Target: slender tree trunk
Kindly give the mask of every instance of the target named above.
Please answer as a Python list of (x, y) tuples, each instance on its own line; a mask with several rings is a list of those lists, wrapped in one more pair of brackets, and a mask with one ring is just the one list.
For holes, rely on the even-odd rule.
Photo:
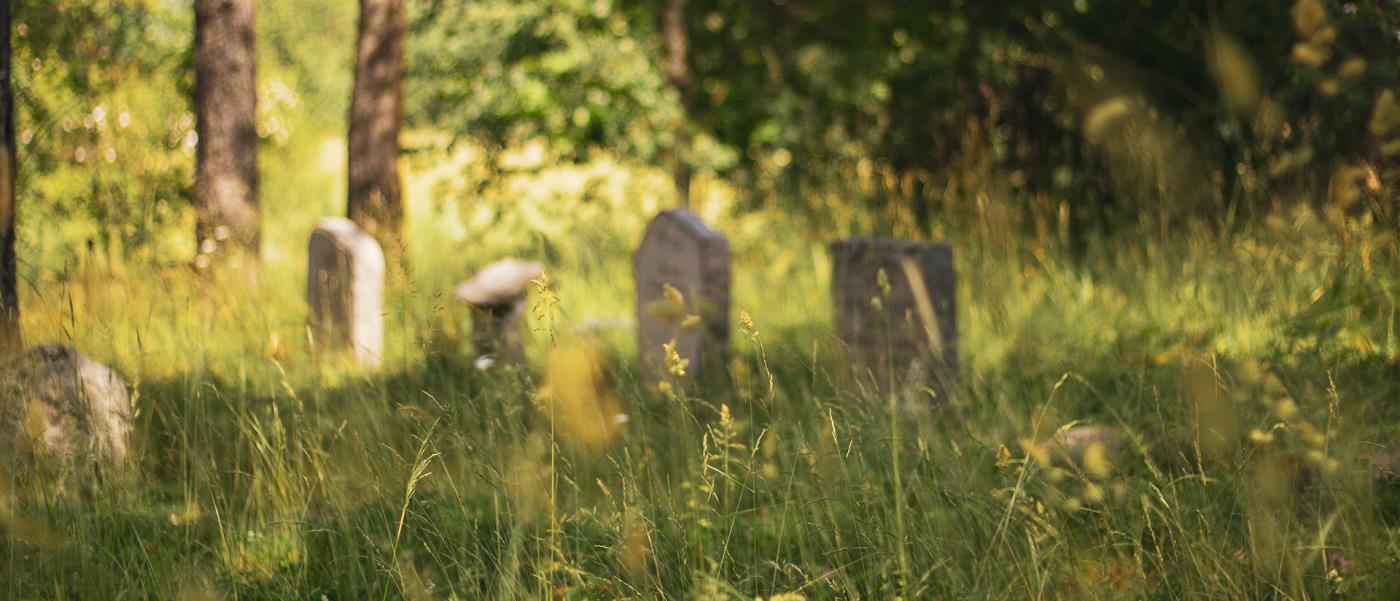
[(254, 44), (254, 0), (195, 0), (195, 106), (198, 141), (196, 153), (195, 197), (197, 209), (196, 238), (198, 246), (196, 266), (205, 266), (216, 260), (222, 261), (236, 255), (257, 258), (260, 240), (256, 115), (256, 82)]
[(666, 72), (671, 84), (683, 92), (688, 89), (692, 80), (688, 60), (688, 32), (686, 28), (685, 15), (686, 0), (665, 0), (662, 17), (662, 27), (666, 50)]
[(404, 254), (400, 239), (403, 216), (398, 169), (399, 139), (402, 117), (402, 80), (404, 50), (405, 14), (403, 0), (361, 0), (361, 6), (353, 89), (349, 117), (348, 148), (348, 215), (379, 241), (388, 255), (400, 257)]
[(690, 138), (685, 117), (693, 80), (688, 61), (688, 34), (685, 17), (685, 0), (665, 0), (661, 15), (661, 27), (666, 53), (666, 72), (669, 81), (681, 97), (682, 115), (677, 121), (674, 131), (675, 142), (671, 154), (673, 178), (682, 206), (688, 206), (692, 172), (686, 156), (690, 145)]
[(12, 2), (0, 1), (0, 357), (9, 356), (23, 348), (19, 318), (20, 312), (17, 283), (17, 265), (15, 248), (16, 176), (14, 111), (14, 98), (11, 86), (11, 65), (12, 57), (11, 40)]

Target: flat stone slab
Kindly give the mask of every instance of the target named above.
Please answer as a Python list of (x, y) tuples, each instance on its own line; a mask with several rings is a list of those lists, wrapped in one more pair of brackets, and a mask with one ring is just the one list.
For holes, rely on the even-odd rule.
[[(723, 373), (728, 340), (730, 301), (730, 252), (726, 238), (705, 225), (698, 216), (685, 209), (671, 209), (660, 213), (650, 222), (635, 256), (635, 272), (639, 353), (644, 374), (655, 380), (667, 375), (667, 363), (663, 345), (675, 340), (675, 353), (687, 364), (686, 373), (705, 376)], [(665, 291), (668, 285), (680, 293), (682, 302), (678, 303)]]
[(374, 238), (349, 219), (325, 218), (318, 223), (308, 242), (308, 277), (307, 292), (310, 326), (317, 343), (328, 348), (351, 349), (357, 364), (366, 367), (378, 367), (382, 360), (383, 336), (383, 294), (385, 275), (385, 259), (381, 248)]
[[(858, 238), (833, 242), (829, 248), (833, 261), (832, 283), (837, 333), (846, 346), (858, 377), (872, 377), (880, 390), (927, 386), (943, 397), (951, 389), (958, 362), (954, 261), (952, 245), (888, 239)], [(909, 382), (911, 376), (921, 382)]]
[(533, 282), (543, 275), (543, 267), (538, 263), (508, 258), (491, 263), (455, 289), (454, 299), (471, 305), (473, 322), (472, 341), (478, 359), (493, 362), (500, 360), (513, 363), (523, 362), (525, 355), (521, 330), (526, 314), (526, 299)]
[(508, 258), (491, 263), (469, 279), (458, 285), (454, 291), (454, 298), (459, 301), (478, 306), (506, 305), (515, 302), (527, 294), (532, 283), (543, 275), (543, 268), (539, 263)]

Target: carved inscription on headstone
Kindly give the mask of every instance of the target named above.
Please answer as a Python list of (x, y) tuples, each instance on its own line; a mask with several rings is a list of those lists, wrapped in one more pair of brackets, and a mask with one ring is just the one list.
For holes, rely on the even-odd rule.
[[(682, 208), (659, 213), (650, 223), (635, 258), (635, 273), (640, 353), (643, 371), (654, 379), (665, 376), (676, 361), (668, 362), (663, 346), (674, 341), (675, 354), (686, 366), (686, 373), (715, 375), (723, 372), (723, 361), (727, 345), (730, 298), (730, 256), (727, 239), (708, 227), (694, 214)], [(668, 286), (680, 294), (668, 293)]]
[(354, 223), (344, 218), (327, 218), (320, 221), (311, 235), (308, 247), (308, 286), (309, 322), (316, 344), (326, 348), (351, 349), (357, 364), (367, 367), (379, 367), (382, 357), (383, 335), (383, 291), (385, 275), (385, 258), (378, 243)]
[(950, 245), (886, 239), (851, 239), (832, 243), (830, 249), (833, 260), (833, 296), (838, 334), (846, 346), (858, 377), (872, 378), (880, 390), (932, 389), (939, 397), (951, 390), (958, 362), (953, 250)]

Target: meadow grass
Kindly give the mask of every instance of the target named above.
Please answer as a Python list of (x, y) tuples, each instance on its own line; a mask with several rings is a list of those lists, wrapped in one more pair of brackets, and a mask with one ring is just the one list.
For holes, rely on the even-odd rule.
[[(739, 211), (718, 192), (698, 210), (730, 238), (735, 252), (733, 359), (727, 384), (659, 389), (636, 376), (630, 253), (650, 212), (665, 204), (665, 175), (610, 166), (548, 169), (498, 184), (476, 210), (451, 205), (450, 177), (410, 180), (410, 264), (388, 278), (385, 367), (366, 373), (313, 349), (304, 326), (304, 241), (317, 214), (334, 214), (339, 173), (307, 163), (271, 175), (266, 257), (258, 289), (196, 277), (185, 267), (64, 259), (29, 266), (23, 317), (28, 342), (63, 342), (119, 369), (135, 386), (137, 457), (134, 477), (84, 491), (10, 474), (0, 497), (0, 598), (344, 599), (611, 598), (973, 598), (1002, 599), (1389, 598), (1400, 594), (1400, 544), (1365, 460), (1395, 434), (1397, 252), (1395, 234), (1356, 219), (1327, 221), (1306, 208), (1286, 209), (1231, 231), (1196, 225), (1167, 239), (1130, 230), (1071, 245), (1060, 236), (1015, 236), (998, 224), (942, 225), (933, 234), (956, 243), (963, 358), (961, 394), (923, 412), (902, 409), (851, 374), (832, 332), (826, 241), (771, 209)], [(467, 350), (466, 313), (446, 298), (453, 283), (506, 253), (544, 259), (550, 282), (533, 295), (531, 365), (477, 370)], [(1054, 432), (1080, 423), (1110, 426), (1126, 434), (1122, 453), (1076, 466), (1044, 450)]]

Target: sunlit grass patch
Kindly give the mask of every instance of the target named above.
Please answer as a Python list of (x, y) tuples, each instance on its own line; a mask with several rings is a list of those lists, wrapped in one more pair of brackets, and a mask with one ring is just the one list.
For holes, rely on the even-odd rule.
[[(1309, 212), (1286, 212), (1228, 235), (1203, 227), (1184, 239), (1104, 237), (1077, 252), (1053, 240), (998, 242), (975, 233), (957, 234), (964, 386), (957, 401), (930, 411), (891, 410), (889, 399), (854, 385), (830, 328), (830, 262), (823, 243), (765, 210), (743, 212), (719, 202), (707, 217), (735, 249), (731, 353), (722, 385), (700, 387), (674, 356), (667, 388), (639, 377), (630, 270), (638, 224), (603, 210), (576, 217), (599, 229), (585, 243), (547, 230), (499, 244), (475, 237), (495, 225), (467, 220), (438, 226), (428, 202), (413, 227), (439, 248), (390, 278), (386, 304), (386, 361), (377, 373), (314, 352), (305, 328), (303, 245), (289, 243), (264, 264), (256, 290), (176, 267), (44, 269), (26, 293), (25, 328), (32, 341), (64, 341), (119, 369), (136, 387), (139, 480), (130, 488), (97, 491), (95, 499), (49, 497), (27, 490), (4, 499), (6, 562), (35, 566), (1, 585), (17, 595), (40, 594), (99, 554), (95, 575), (68, 589), (69, 596), (98, 598), (117, 589), (158, 596), (485, 598), (543, 596), (772, 598), (1135, 597), (1387, 596), (1397, 544), (1365, 463), (1395, 432), (1394, 235), (1355, 220), (1333, 228)], [(446, 293), (479, 266), (508, 254), (542, 260), (549, 279), (529, 292), (530, 359), (522, 366), (475, 364), (467, 346), (470, 318)], [(294, 242), (304, 236), (294, 219), (271, 237)], [(607, 207), (632, 189), (599, 183)], [(606, 174), (605, 181), (647, 181), (656, 174)], [(624, 165), (581, 168), (579, 182)], [(560, 191), (562, 212), (587, 185)]]

